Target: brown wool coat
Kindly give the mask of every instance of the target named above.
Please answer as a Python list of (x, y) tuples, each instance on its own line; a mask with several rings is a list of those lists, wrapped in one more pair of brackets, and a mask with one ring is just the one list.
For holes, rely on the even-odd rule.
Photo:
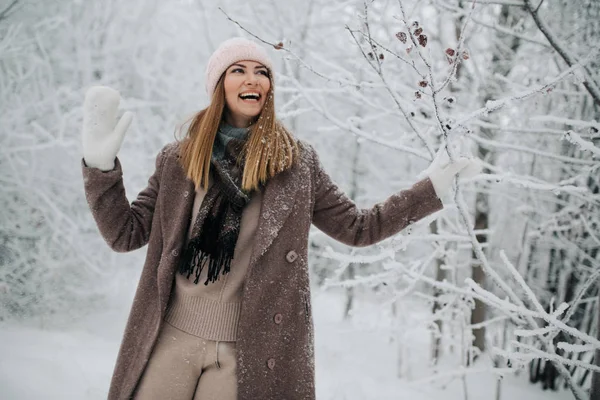
[[(238, 331), (237, 352), (238, 400), (315, 399), (312, 316), (310, 298), (307, 249), (309, 230), (311, 223), (330, 236), (351, 246), (368, 246), (395, 234), (410, 224), (442, 208), (429, 178), (419, 181), (411, 188), (393, 195), (370, 209), (361, 210), (340, 191), (323, 169), (312, 147), (301, 142), (301, 155), (294, 167), (270, 180), (266, 186), (262, 202), (257, 236), (244, 287)], [(148, 244), (147, 255), (120, 348), (108, 396), (110, 400), (129, 399), (133, 394), (150, 356), (164, 317), (179, 259), (190, 219), (194, 197), (194, 183), (186, 177), (178, 159), (178, 143), (165, 145), (156, 158), (156, 169), (147, 186), (130, 205), (123, 186), (121, 166), (117, 158), (115, 169), (105, 172), (82, 164), (86, 197), (101, 234), (113, 250), (120, 252), (130, 251)]]

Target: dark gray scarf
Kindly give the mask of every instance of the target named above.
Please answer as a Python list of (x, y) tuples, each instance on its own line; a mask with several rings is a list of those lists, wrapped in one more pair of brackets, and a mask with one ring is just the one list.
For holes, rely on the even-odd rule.
[(244, 161), (241, 156), (249, 128), (236, 128), (222, 121), (217, 133), (213, 147), (211, 162), (211, 171), (213, 179), (213, 184), (208, 190), (202, 202), (192, 230), (191, 238), (183, 254), (178, 271), (189, 278), (193, 272), (195, 276), (194, 283), (198, 283), (202, 270), (208, 265), (207, 279), (204, 284), (217, 281), (220, 275), (229, 273), (240, 228), (242, 211), (250, 200), (250, 194), (240, 189), (244, 166)]

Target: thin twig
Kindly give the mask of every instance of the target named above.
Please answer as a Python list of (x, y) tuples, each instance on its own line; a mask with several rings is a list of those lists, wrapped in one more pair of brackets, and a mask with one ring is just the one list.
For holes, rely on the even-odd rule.
[(296, 61), (300, 62), (302, 66), (316, 75), (328, 81), (335, 82), (345, 85), (356, 86), (356, 83), (348, 80), (337, 79), (333, 79), (316, 70), (305, 62), (303, 59), (294, 52), (288, 48), (284, 46), (283, 47), (278, 43), (273, 43), (263, 39), (249, 30), (243, 26), (237, 21), (233, 19), (219, 6), (219, 10), (224, 14), (227, 19), (237, 25), (241, 29), (256, 39), (263, 43), (271, 46), (276, 49), (287, 53), (293, 57)]
[(458, 42), (455, 50), (455, 54), (451, 70), (446, 79), (441, 85), (437, 88), (435, 93), (439, 93), (451, 82), (455, 75), (457, 71), (458, 65), (462, 62), (462, 58), (461, 54), (465, 37), (465, 32), (469, 22), (472, 20), (472, 16), (475, 9), (476, 0), (474, 0), (470, 10), (461, 28)]
[[(375, 68), (369, 61), (369, 64), (375, 71), (381, 80), (384, 84), (385, 89), (391, 97), (394, 102), (395, 102), (396, 106), (401, 113), (412, 130), (417, 136), (421, 141), (429, 153), (432, 160), (435, 153), (431, 145), (427, 140), (425, 136), (420, 133), (418, 129), (414, 126), (413, 122), (396, 97), (395, 93), (392, 91), (390, 86), (384, 76), (381, 69)], [(368, 61), (368, 57), (364, 53), (357, 39), (352, 30), (351, 30), (346, 26), (352, 37), (355, 42), (360, 49), (363, 55)]]

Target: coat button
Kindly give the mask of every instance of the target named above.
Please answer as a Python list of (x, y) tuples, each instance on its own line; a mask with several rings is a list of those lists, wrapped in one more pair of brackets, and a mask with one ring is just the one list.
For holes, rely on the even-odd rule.
[(288, 252), (286, 256), (286, 259), (289, 263), (293, 263), (298, 257), (297, 253), (293, 250), (292, 250)]
[(185, 198), (187, 198), (189, 194), (189, 191), (186, 190), (183, 195), (184, 195)]
[(180, 252), (176, 249), (173, 249), (171, 253), (174, 257), (177, 257), (179, 253)]
[(280, 324), (282, 322), (283, 318), (282, 314), (278, 313), (276, 315), (275, 313), (274, 320), (275, 324)]
[(271, 358), (269, 360), (268, 358), (267, 365), (269, 369), (273, 370), (275, 366), (275, 359)]

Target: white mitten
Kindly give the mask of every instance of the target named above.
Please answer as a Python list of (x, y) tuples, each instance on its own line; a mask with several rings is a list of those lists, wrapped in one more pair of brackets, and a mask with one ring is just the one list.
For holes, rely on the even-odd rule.
[(476, 158), (459, 157), (455, 162), (451, 163), (444, 147), (441, 147), (434, 160), (428, 168), (419, 174), (420, 180), (425, 176), (429, 177), (432, 183), (438, 198), (442, 198), (451, 186), (455, 175), (459, 172), (460, 178), (470, 178), (480, 173), (482, 169), (482, 161)]
[(102, 86), (93, 86), (86, 91), (83, 108), (83, 126), (82, 133), (83, 155), (86, 165), (106, 171), (112, 170), (114, 166), (114, 161), (122, 143), (125, 134), (131, 123), (133, 115), (131, 112), (125, 112), (117, 124), (116, 120), (120, 97), (119, 92), (111, 88)]

